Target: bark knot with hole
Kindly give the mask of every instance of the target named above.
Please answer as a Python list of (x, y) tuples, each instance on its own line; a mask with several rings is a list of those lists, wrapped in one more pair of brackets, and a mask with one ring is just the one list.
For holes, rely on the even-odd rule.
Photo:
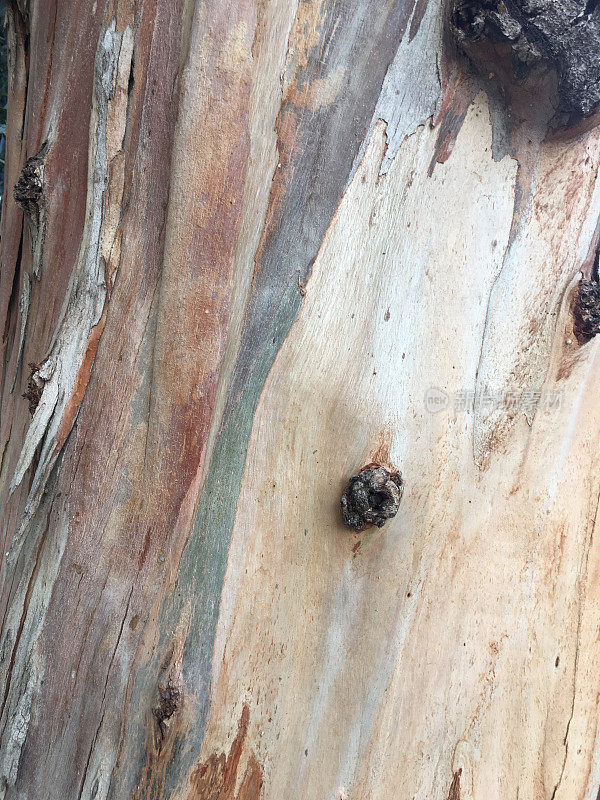
[(403, 492), (403, 482), (400, 471), (389, 470), (379, 464), (369, 464), (356, 475), (351, 478), (341, 498), (341, 505), (344, 524), (358, 532), (371, 525), (381, 528), (387, 520), (393, 518), (397, 513)]

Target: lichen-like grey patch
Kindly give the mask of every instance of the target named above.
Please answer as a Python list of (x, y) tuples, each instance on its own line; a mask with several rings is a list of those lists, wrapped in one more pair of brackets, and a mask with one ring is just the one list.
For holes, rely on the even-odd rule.
[[(558, 124), (572, 124), (593, 114), (600, 105), (600, 5), (593, 0), (457, 0), (453, 14), (453, 25), (459, 42), (468, 55), (476, 60), (487, 60), (486, 66), (493, 70), (495, 59), (502, 61), (503, 56), (509, 55), (512, 65), (514, 81), (521, 82), (536, 67), (548, 67), (556, 73), (558, 99), (557, 120)], [(498, 72), (506, 77), (506, 71), (501, 67)]]
[(375, 464), (370, 464), (350, 479), (341, 499), (341, 505), (344, 524), (358, 532), (371, 525), (381, 528), (387, 520), (393, 518), (397, 513), (403, 492), (403, 483), (400, 471), (390, 470)]

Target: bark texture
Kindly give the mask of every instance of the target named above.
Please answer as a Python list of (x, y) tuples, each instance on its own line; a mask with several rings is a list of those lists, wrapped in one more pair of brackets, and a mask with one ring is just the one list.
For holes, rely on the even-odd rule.
[[(459, 0), (455, 7), (454, 20), (460, 39), (465, 43), (488, 39), (491, 43), (504, 45), (511, 55), (517, 78), (522, 77), (532, 68), (542, 65), (553, 68), (556, 74), (559, 111), (576, 120), (593, 114), (600, 104), (600, 9), (596, 0), (500, 0)], [(490, 67), (490, 52), (486, 63)]]
[[(580, 281), (597, 281), (600, 135), (590, 121), (566, 132), (548, 132), (548, 114), (521, 93), (510, 107), (487, 78), (477, 79), (444, 36), (451, 11), (433, 0), (11, 0), (9, 5), (11, 74), (0, 280), (0, 507), (0, 796), (6, 800), (273, 800), (292, 796), (313, 800), (541, 800), (595, 800), (600, 784), (600, 611), (599, 337), (578, 338), (574, 329)], [(339, 501), (349, 477), (368, 464), (394, 465), (403, 474), (403, 501), (384, 527), (352, 533), (343, 524)]]

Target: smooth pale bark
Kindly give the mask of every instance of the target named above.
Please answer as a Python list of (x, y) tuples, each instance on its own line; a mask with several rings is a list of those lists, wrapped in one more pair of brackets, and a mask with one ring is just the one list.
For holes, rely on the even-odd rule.
[[(2, 506), (0, 796), (8, 800), (194, 799), (419, 800), (596, 800), (599, 787), (600, 552), (596, 519), (600, 490), (599, 343), (579, 344), (573, 333), (572, 298), (580, 275), (590, 276), (598, 242), (600, 135), (591, 122), (563, 134), (548, 132), (534, 100), (509, 111), (491, 87), (485, 93), (444, 40), (442, 8), (432, 0), (107, 0), (13, 0), (9, 5), (11, 69), (0, 283), (2, 342), (0, 502)], [(401, 468), (406, 487), (398, 515), (382, 529), (354, 535), (342, 526), (339, 499), (349, 476), (373, 460)]]

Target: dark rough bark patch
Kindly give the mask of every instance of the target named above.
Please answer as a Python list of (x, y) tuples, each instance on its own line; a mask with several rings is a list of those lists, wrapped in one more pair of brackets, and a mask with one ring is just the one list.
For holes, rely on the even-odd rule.
[(582, 279), (578, 285), (573, 306), (574, 326), (574, 332), (580, 344), (584, 344), (600, 332), (600, 284), (596, 278), (588, 280)]
[[(484, 65), (489, 71), (494, 69), (494, 58), (502, 59), (503, 52), (510, 54), (515, 82), (522, 82), (535, 67), (551, 68), (556, 74), (559, 105), (557, 119), (558, 124), (572, 124), (593, 114), (600, 105), (600, 8), (597, 3), (584, 0), (459, 0), (454, 5), (453, 22), (459, 43), (469, 56), (477, 60), (487, 57), (489, 61)], [(491, 44), (487, 49), (476, 45)]]
[(29, 219), (37, 228), (43, 200), (44, 188), (44, 163), (45, 147), (40, 152), (27, 160), (13, 189), (13, 194), (15, 201), (23, 210)]
[(158, 688), (160, 696), (159, 704), (153, 709), (153, 713), (158, 725), (161, 740), (164, 739), (167, 725), (169, 721), (176, 713), (181, 703), (181, 693), (177, 688), (170, 684), (164, 686), (159, 683)]
[(45, 160), (48, 150), (48, 144), (44, 143), (38, 153), (27, 160), (13, 189), (13, 195), (16, 203), (23, 211), (30, 233), (33, 263), (33, 272), (36, 277), (40, 277), (40, 272), (45, 233), (46, 204), (45, 199)]
[(38, 372), (40, 368), (40, 365), (33, 362), (29, 363), (30, 372), (27, 385), (27, 391), (22, 396), (29, 401), (29, 413), (33, 416), (42, 396), (44, 381), (39, 377)]
[(357, 531), (363, 530), (366, 526), (371, 525), (381, 528), (387, 520), (393, 518), (397, 513), (403, 492), (403, 481), (399, 471), (390, 471), (378, 464), (370, 464), (362, 469), (359, 473), (351, 478), (341, 498), (341, 505), (344, 524)]

